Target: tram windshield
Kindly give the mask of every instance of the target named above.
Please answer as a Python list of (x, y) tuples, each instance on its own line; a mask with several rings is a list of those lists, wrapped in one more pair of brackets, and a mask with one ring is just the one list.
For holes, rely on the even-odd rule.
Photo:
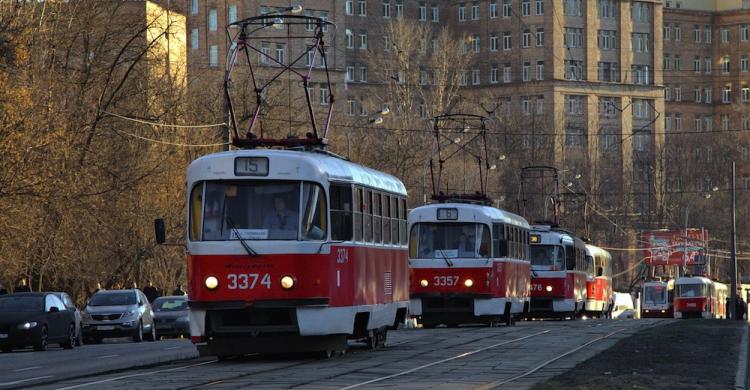
[(410, 253), (412, 258), (486, 258), (490, 256), (490, 232), (486, 225), (475, 223), (417, 223), (412, 227), (410, 243)]
[(662, 304), (666, 303), (666, 287), (659, 285), (653, 285), (649, 286), (644, 286), (644, 303), (651, 304)]
[(530, 245), (530, 257), (532, 266), (537, 266), (548, 267), (559, 270), (564, 269), (565, 257), (563, 247), (556, 245)]
[[(213, 181), (202, 183), (195, 187), (191, 195), (191, 239), (208, 241), (225, 240), (323, 240), (326, 236), (327, 213), (325, 196), (322, 187), (318, 184), (287, 181), (269, 181), (248, 180), (231, 182)], [(201, 200), (204, 200), (202, 212), (200, 208)], [(198, 237), (197, 231), (202, 231), (202, 237)]]
[(706, 296), (707, 292), (706, 285), (700, 284), (681, 284), (676, 286), (677, 292), (677, 296), (682, 298), (691, 297), (697, 297)]

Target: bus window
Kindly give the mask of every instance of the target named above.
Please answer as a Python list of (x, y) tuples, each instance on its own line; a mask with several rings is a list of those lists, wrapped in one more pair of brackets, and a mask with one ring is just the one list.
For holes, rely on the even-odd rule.
[(203, 219), (202, 213), (203, 203), (203, 194), (204, 184), (200, 183), (194, 186), (190, 198), (190, 240), (196, 241), (201, 239), (200, 235)]
[(351, 241), (353, 233), (352, 194), (352, 189), (351, 185), (345, 184), (331, 184), (330, 188), (331, 220), (331, 230), (332, 240), (343, 241)]

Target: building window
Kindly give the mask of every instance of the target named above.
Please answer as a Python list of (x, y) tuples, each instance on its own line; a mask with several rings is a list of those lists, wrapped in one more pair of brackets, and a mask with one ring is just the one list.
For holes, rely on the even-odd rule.
[(480, 70), (478, 69), (473, 69), (472, 72), (472, 85), (479, 85), (481, 80), (480, 79)]
[(349, 99), (348, 101), (347, 99), (347, 113), (345, 113), (349, 116), (354, 116), (356, 113), (356, 101), (354, 100)]
[(632, 65), (631, 68), (632, 81), (634, 85), (635, 84), (645, 85), (650, 84), (650, 67), (646, 65)]
[(704, 57), (704, 70), (705, 74), (710, 74), (712, 71), (712, 62), (710, 57)]
[(695, 43), (700, 43), (702, 34), (701, 33), (701, 27), (698, 25), (694, 25), (694, 39)]
[(650, 34), (644, 33), (632, 33), (632, 43), (633, 51), (636, 52), (641, 53), (641, 52), (645, 53), (649, 52), (650, 40)]
[(682, 129), (682, 121), (681, 114), (675, 114), (674, 121), (674, 129), (677, 131), (681, 131)]
[(664, 127), (666, 131), (670, 131), (671, 129), (672, 123), (672, 119), (670, 115), (665, 115)]
[(383, 18), (390, 18), (391, 9), (390, 6), (390, 0), (383, 0), (382, 7), (382, 14)]
[(725, 131), (729, 130), (729, 118), (728, 114), (722, 114), (721, 119), (721, 126), (723, 131)]
[(355, 48), (354, 47), (354, 37), (353, 33), (350, 29), (346, 29), (345, 32), (345, 36), (346, 48), (351, 49)]
[(466, 4), (464, 3), (460, 3), (458, 7), (458, 14), (459, 22), (462, 22), (466, 20)]
[(191, 49), (198, 49), (199, 47), (199, 29), (194, 27), (191, 31)]
[(530, 64), (529, 62), (525, 62), (523, 63), (522, 74), (522, 81), (526, 82), (531, 80), (531, 78), (530, 74), (531, 70)]
[(583, 61), (565, 60), (565, 80), (583, 80)]
[(388, 35), (383, 35), (383, 45), (384, 51), (390, 51), (391, 49), (391, 47)]
[(536, 15), (543, 15), (544, 13), (544, 0), (536, 0)]
[(433, 6), (431, 7), (432, 13), (432, 22), (439, 22), (439, 7), (437, 6)]
[(671, 99), (671, 91), (670, 87), (665, 87), (664, 92), (664, 97), (665, 101), (670, 101)]
[(749, 25), (747, 24), (741, 24), (740, 27), (740, 40), (744, 42), (744, 41), (748, 41), (749, 37)]
[(353, 65), (347, 65), (346, 68), (346, 81), (350, 82), (354, 81), (354, 76), (355, 72), (354, 67)]
[(493, 84), (497, 84), (499, 80), (498, 79), (498, 66), (497, 64), (493, 64), (491, 68), (490, 75), (490, 83)]
[(582, 16), (582, 0), (563, 0), (563, 14), (567, 16)]
[(420, 21), (426, 21), (427, 19), (427, 12), (425, 2), (421, 1), (423, 2), (419, 2), (418, 11), (418, 16)]
[(307, 17), (306, 21), (305, 26), (306, 31), (313, 31), (315, 26), (314, 27), (314, 22), (312, 18), (314, 17), (314, 13), (312, 11), (306, 10), (305, 12), (305, 16)]
[(712, 42), (712, 28), (710, 25), (706, 25), (705, 27), (704, 25), (704, 43), (709, 44)]
[(721, 63), (722, 73), (727, 74), (730, 72), (730, 57), (728, 56), (724, 56), (721, 61)]
[(354, 11), (354, 7), (353, 0), (346, 0), (345, 3), (345, 14), (348, 15), (353, 15)]
[(471, 13), (471, 19), (474, 20), (478, 20), (479, 18), (479, 3), (476, 1), (475, 0), (472, 4)]
[(190, 13), (193, 14), (197, 14), (199, 11), (198, 6), (199, 8), (199, 0), (191, 0)]
[(530, 1), (532, 0), (522, 0), (521, 5), (521, 12), (522, 16), (530, 16), (531, 12), (531, 5)]
[(693, 69), (695, 73), (700, 73), (701, 59), (699, 56), (695, 56), (694, 59), (693, 65)]
[(586, 145), (586, 140), (585, 129), (581, 127), (573, 126), (568, 126), (566, 129), (566, 136), (565, 143), (566, 147), (573, 148), (582, 148)]
[(396, 0), (396, 18), (400, 18), (403, 17), (403, 0)]
[[(746, 116), (745, 116), (741, 118), (741, 130), (746, 131), (750, 130), (750, 119)], [(742, 160), (746, 162), (748, 152), (748, 148), (741, 148), (743, 149), (742, 154)]]
[(215, 9), (210, 9), (209, 12), (208, 25), (209, 23), (209, 31), (213, 31), (211, 32), (217, 31), (218, 27), (217, 14), (217, 10)]
[(617, 35), (617, 31), (611, 30), (598, 30), (598, 45), (599, 49), (604, 50), (611, 50), (616, 49)]
[(694, 101), (697, 103), (701, 103), (702, 95), (702, 91), (700, 87), (698, 85), (694, 90)]
[(503, 46), (504, 50), (509, 50), (512, 48), (511, 33), (509, 32), (504, 32), (503, 35)]
[(710, 87), (708, 87), (704, 89), (704, 102), (707, 104), (712, 104), (712, 88)]
[(542, 28), (537, 28), (536, 31), (535, 36), (536, 34), (536, 45), (537, 47), (541, 47), (544, 46), (544, 29)]
[(493, 19), (497, 17), (497, 0), (490, 0), (489, 5), (489, 9), (488, 11), (490, 20), (491, 19)]
[(507, 18), (511, 16), (511, 0), (503, 0), (503, 17)]
[(740, 58), (740, 71), (743, 72), (748, 72), (748, 56), (746, 55), (742, 55)]
[(679, 71), (681, 71), (681, 56), (679, 55), (675, 55), (674, 60), (674, 70)]
[(367, 14), (367, 4), (366, 0), (360, 0), (359, 3), (359, 16), (366, 16)]
[(521, 99), (521, 103), (522, 113), (525, 115), (529, 115), (531, 112), (531, 104), (530, 97), (528, 96), (522, 96)]
[(366, 50), (367, 48), (367, 33), (366, 31), (362, 31), (359, 35), (360, 41), (359, 49), (362, 50)]
[(492, 32), (490, 36), (490, 51), (494, 51), (493, 52), (498, 50), (498, 42), (499, 40), (498, 35), (496, 32)]
[(276, 44), (276, 56), (275, 58), (279, 65), (283, 65), (285, 62), (285, 45), (283, 44)]
[(729, 42), (729, 37), (730, 33), (729, 28), (725, 27), (722, 27), (720, 31), (721, 31), (721, 43), (725, 44)]
[(564, 40), (564, 46), (568, 48), (574, 48), (583, 46), (583, 29), (579, 28), (569, 28), (565, 27), (565, 32), (563, 36)]
[(321, 83), (319, 91), (320, 105), (324, 105), (324, 106), (329, 104), (329, 91), (327, 86), (322, 84)]
[(536, 80), (543, 80), (544, 76), (544, 61), (537, 61), (536, 66)]
[(218, 46), (216, 45), (212, 45), (210, 46), (209, 59), (209, 66), (214, 67), (218, 66)]
[(731, 85), (727, 85), (723, 87), (722, 92), (722, 103), (731, 103)]
[(503, 73), (503, 82), (505, 83), (509, 83), (512, 81), (511, 74), (511, 69), (512, 71), (511, 65), (506, 63), (504, 66)]
[(480, 37), (478, 34), (474, 34), (471, 39), (472, 39), (472, 48), (475, 54), (476, 53), (480, 53)]
[[(321, 11), (319, 17), (323, 22), (327, 22), (328, 20), (328, 12), (326, 11)], [(322, 25), (321, 31), (326, 32), (328, 32), (328, 25), (324, 23)], [(313, 31), (313, 26), (310, 26), (309, 31)], [(312, 25), (312, 21), (311, 20), (307, 22)]]
[(681, 26), (678, 24), (676, 24), (673, 28), (674, 36), (674, 40), (677, 41), (681, 41)]
[(525, 30), (523, 31), (522, 40), (522, 46), (523, 48), (527, 48), (530, 46), (531, 34), (530, 30)]
[(544, 111), (544, 95), (538, 95), (536, 101), (536, 114), (538, 115), (542, 115)]
[(597, 3), (598, 9), (598, 13), (599, 17), (604, 18), (614, 18), (616, 15), (617, 6), (614, 0), (598, 0)]
[(367, 67), (364, 65), (360, 65), (360, 69), (359, 67), (360, 73), (360, 77), (359, 81), (362, 82), (367, 82)]
[(670, 33), (671, 29), (669, 25), (667, 24), (665, 24), (663, 28), (663, 40), (665, 41), (669, 41), (670, 39)]
[(268, 43), (266, 42), (262, 42), (261, 45), (261, 49), (259, 54), (260, 62), (260, 63), (265, 64), (269, 64), (270, 62), (270, 47)]
[(749, 100), (750, 102), (750, 87), (747, 86), (749, 85), (744, 85), (741, 90), (741, 101), (744, 103), (748, 103)]

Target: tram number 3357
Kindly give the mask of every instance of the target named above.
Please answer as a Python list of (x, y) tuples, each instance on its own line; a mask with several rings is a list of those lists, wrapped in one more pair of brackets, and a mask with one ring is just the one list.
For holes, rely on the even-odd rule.
[(270, 290), (271, 286), (271, 279), (269, 274), (262, 274), (251, 273), (249, 274), (227, 274), (228, 283), (227, 286), (228, 289), (252, 289), (262, 286)]
[(436, 286), (453, 286), (457, 285), (459, 280), (459, 276), (434, 276), (433, 279), (433, 284)]

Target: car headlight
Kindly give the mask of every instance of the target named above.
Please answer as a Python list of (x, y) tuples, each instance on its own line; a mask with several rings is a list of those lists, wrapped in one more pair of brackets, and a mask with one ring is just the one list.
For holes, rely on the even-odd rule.
[(37, 322), (27, 322), (18, 325), (17, 328), (23, 330), (28, 330), (33, 328), (37, 326)]

